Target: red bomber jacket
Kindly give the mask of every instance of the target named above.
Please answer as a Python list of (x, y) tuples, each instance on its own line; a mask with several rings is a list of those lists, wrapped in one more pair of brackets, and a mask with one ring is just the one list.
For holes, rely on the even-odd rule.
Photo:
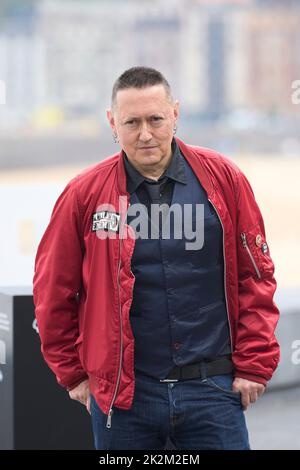
[[(35, 310), (41, 341), (41, 349), (45, 360), (54, 373), (60, 385), (70, 390), (84, 380), (89, 379), (90, 390), (103, 412), (108, 415), (107, 428), (110, 424), (113, 406), (128, 410), (132, 404), (135, 386), (134, 365), (134, 339), (131, 328), (129, 315), (133, 292), (134, 276), (131, 271), (131, 262), (135, 241), (132, 228), (124, 222), (129, 204), (129, 195), (126, 190), (126, 177), (122, 151), (81, 172), (69, 182), (55, 204), (49, 224), (39, 244), (36, 257), (33, 287)], [(250, 185), (242, 171), (229, 159), (210, 149), (188, 145), (176, 137), (179, 147), (204, 189), (220, 220), (223, 232), (224, 282), (227, 311), (230, 328), (232, 358), (235, 368), (235, 376), (265, 384), (271, 377), (278, 364), (280, 352), (278, 343), (274, 334), (280, 312), (272, 299), (277, 285), (274, 276), (274, 267), (266, 240), (263, 219)], [(104, 222), (102, 213), (110, 214), (111, 220)], [(110, 230), (105, 230), (105, 223), (110, 224)]]

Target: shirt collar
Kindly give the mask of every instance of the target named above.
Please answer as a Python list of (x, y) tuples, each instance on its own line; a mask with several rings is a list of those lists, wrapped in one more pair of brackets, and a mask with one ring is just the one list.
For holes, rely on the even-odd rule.
[[(183, 157), (181, 153), (178, 145), (175, 139), (173, 137), (172, 144), (172, 156), (171, 161), (164, 173), (160, 176), (159, 181), (166, 177), (183, 184), (187, 184), (187, 180), (183, 161)], [(129, 161), (127, 155), (123, 151), (125, 169), (127, 178), (126, 179), (126, 183), (127, 191), (131, 194), (145, 181), (152, 181), (141, 174), (136, 169)]]

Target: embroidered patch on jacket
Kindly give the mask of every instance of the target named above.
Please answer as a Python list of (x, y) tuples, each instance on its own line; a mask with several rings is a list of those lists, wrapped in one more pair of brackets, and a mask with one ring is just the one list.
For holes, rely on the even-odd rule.
[(97, 212), (93, 213), (92, 218), (92, 231), (96, 231), (101, 230), (117, 232), (119, 231), (120, 215), (117, 213), (112, 212), (108, 211), (99, 211), (101, 212)]

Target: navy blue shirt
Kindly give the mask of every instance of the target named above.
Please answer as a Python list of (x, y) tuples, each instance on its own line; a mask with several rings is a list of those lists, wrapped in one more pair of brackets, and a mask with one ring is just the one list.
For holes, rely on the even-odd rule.
[[(149, 209), (145, 217), (151, 225), (150, 203), (165, 203), (172, 207), (173, 204), (190, 204), (194, 207), (199, 203), (204, 205), (204, 244), (202, 249), (186, 251), (185, 240), (178, 240), (173, 237), (165, 240), (159, 231), (159, 239), (148, 239), (137, 238), (131, 262), (131, 268), (135, 278), (133, 297), (130, 313), (130, 319), (135, 342), (135, 371), (160, 379), (164, 379), (175, 365), (179, 366), (217, 357), (231, 352), (230, 336), (224, 289), (224, 276), (222, 230), (221, 224), (200, 183), (182, 154), (174, 138), (172, 144), (172, 158), (169, 166), (157, 182), (145, 177), (138, 172), (124, 154), (124, 161), (127, 177), (127, 189), (130, 194), (131, 205), (142, 203)], [(195, 216), (193, 211), (192, 219), (193, 225)], [(128, 216), (128, 224), (132, 220)]]

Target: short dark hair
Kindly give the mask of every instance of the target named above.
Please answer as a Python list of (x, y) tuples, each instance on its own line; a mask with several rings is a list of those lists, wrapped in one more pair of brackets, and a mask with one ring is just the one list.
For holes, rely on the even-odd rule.
[(153, 68), (141, 66), (137, 66), (128, 69), (123, 72), (119, 77), (114, 84), (112, 92), (112, 106), (114, 105), (117, 93), (120, 90), (132, 88), (136, 88), (140, 89), (161, 84), (165, 87), (166, 92), (169, 98), (172, 100), (171, 92), (171, 88), (168, 82), (161, 72)]

